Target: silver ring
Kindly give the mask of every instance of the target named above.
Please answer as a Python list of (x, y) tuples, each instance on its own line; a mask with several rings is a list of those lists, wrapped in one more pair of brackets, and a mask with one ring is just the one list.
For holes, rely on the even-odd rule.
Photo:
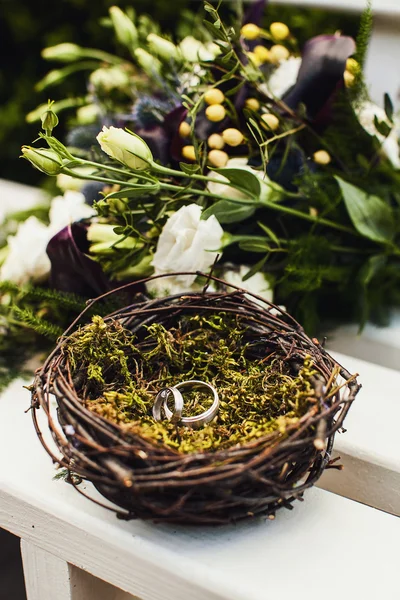
[[(157, 395), (153, 407), (152, 411), (153, 417), (156, 421), (162, 421), (161, 411), (161, 407), (163, 406), (166, 417), (173, 422), (177, 422), (181, 420), (183, 408), (183, 398), (181, 393), (174, 387), (169, 387), (162, 389)], [(168, 416), (165, 409), (167, 405), (168, 397), (171, 393), (174, 398), (174, 410), (173, 414), (168, 408)]]
[[(209, 383), (198, 380), (189, 380), (177, 384), (169, 389), (172, 391), (178, 391), (179, 388), (188, 387), (191, 389), (195, 389), (205, 387), (212, 392), (214, 400), (210, 408), (199, 415), (188, 417), (180, 417), (180, 422), (184, 425), (191, 427), (199, 427), (213, 420), (217, 413), (219, 408), (219, 397), (216, 389)], [(168, 407), (167, 403), (168, 399), (168, 395), (166, 395), (164, 401), (164, 411), (167, 418), (170, 419), (175, 415)]]

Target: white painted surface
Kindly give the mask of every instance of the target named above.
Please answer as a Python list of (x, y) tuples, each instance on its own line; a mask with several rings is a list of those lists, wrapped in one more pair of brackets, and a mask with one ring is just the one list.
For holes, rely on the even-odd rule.
[(21, 553), (24, 570), (25, 585), (27, 594), (27, 600), (69, 600), (75, 600), (72, 596), (70, 584), (70, 578), (69, 567), (67, 563), (61, 559), (31, 543), (25, 540), (21, 540)]
[[(297, 597), (312, 600), (337, 600), (338, 588), (328, 582), (327, 561), (336, 559), (341, 588), (349, 598), (361, 597), (365, 600), (398, 599), (397, 546), (400, 533), (400, 520), (392, 516), (318, 489), (307, 491), (304, 503), (297, 503), (293, 511), (282, 511), (273, 522), (255, 521), (222, 528), (191, 528), (155, 525), (148, 523), (118, 521), (113, 514), (92, 504), (63, 482), (51, 480), (55, 470), (35, 437), (29, 414), (23, 414), (29, 402), (29, 393), (21, 390), (21, 381), (14, 383), (0, 399), (0, 525), (55, 556), (73, 564), (144, 600), (265, 600), (276, 598), (287, 600)], [(291, 563), (289, 574), (286, 567), (289, 559)]]

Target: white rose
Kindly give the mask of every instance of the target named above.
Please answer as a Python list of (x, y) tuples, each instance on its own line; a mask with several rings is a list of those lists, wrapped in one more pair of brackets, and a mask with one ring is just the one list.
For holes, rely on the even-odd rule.
[(387, 157), (396, 169), (400, 169), (399, 142), (399, 134), (400, 126), (399, 121), (395, 122), (394, 126), (389, 136), (385, 139), (383, 135), (378, 132), (375, 127), (374, 121), (375, 115), (378, 120), (387, 122), (385, 110), (372, 102), (367, 101), (358, 108), (356, 108), (356, 113), (361, 126), (371, 135), (376, 136), (381, 143), (383, 152)]
[(129, 167), (136, 170), (143, 170), (148, 169), (150, 165), (153, 161), (153, 157), (149, 147), (140, 137), (136, 135), (119, 128), (103, 126), (102, 131), (98, 134), (97, 139), (103, 151), (111, 157)]
[[(261, 184), (260, 201), (268, 200), (271, 194), (282, 188), (276, 184), (272, 182), (264, 172), (253, 168), (247, 164), (248, 159), (244, 157), (240, 157), (227, 160), (226, 168), (242, 169), (253, 174), (259, 179)], [(211, 172), (208, 176), (222, 181), (218, 183), (209, 182), (207, 186), (209, 191), (224, 198), (241, 199), (248, 199), (248, 196), (244, 193), (232, 187), (228, 183), (228, 179), (219, 173)]]
[(187, 36), (180, 42), (179, 47), (183, 57), (186, 61), (195, 63), (201, 61), (212, 61), (220, 52), (220, 51), (217, 45), (211, 42), (211, 43), (204, 44), (192, 36)]
[[(244, 282), (243, 279), (250, 270), (248, 266), (242, 265), (234, 270), (234, 268), (224, 271), (223, 278), (226, 282), (237, 286), (249, 292), (259, 296), (272, 303), (273, 301), (273, 290), (270, 283), (263, 273), (257, 272)], [(249, 296), (251, 300), (265, 307), (266, 305), (262, 302)]]
[(86, 204), (84, 195), (79, 192), (70, 190), (65, 192), (64, 196), (57, 196), (52, 200), (49, 215), (50, 224), (49, 227), (49, 239), (68, 225), (82, 219), (90, 218), (96, 214), (96, 212), (93, 208)]
[[(181, 208), (170, 217), (166, 223), (159, 238), (156, 251), (152, 263), (156, 275), (185, 271), (206, 271), (214, 262), (217, 255), (216, 251), (221, 245), (223, 230), (215, 216), (211, 216), (206, 220), (201, 220), (202, 207), (192, 204)], [(180, 292), (188, 289), (196, 279), (196, 275), (177, 275), (175, 283), (182, 286)]]
[[(191, 292), (201, 292), (204, 287), (204, 282), (200, 283), (195, 280), (190, 286), (182, 282), (179, 277), (172, 276), (170, 277), (160, 278), (149, 281), (146, 285), (147, 291), (157, 298), (172, 295)], [(215, 285), (210, 284), (207, 289), (210, 292), (215, 291)]]
[(285, 93), (296, 83), (298, 74), (302, 60), (300, 57), (291, 57), (282, 61), (281, 61), (278, 67), (274, 70), (265, 87), (267, 92), (274, 97), (278, 98), (282, 98)]
[(48, 228), (35, 217), (31, 215), (26, 221), (20, 224), (15, 235), (8, 237), (8, 254), (0, 270), (0, 280), (6, 280), (11, 281), (19, 285), (23, 285), (31, 281), (40, 281), (46, 278), (50, 271), (50, 261), (46, 253), (46, 249), (49, 238)]

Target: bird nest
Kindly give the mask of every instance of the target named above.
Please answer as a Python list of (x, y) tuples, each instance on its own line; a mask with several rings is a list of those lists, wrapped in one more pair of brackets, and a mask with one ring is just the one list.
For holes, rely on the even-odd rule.
[[(129, 285), (93, 300), (60, 339), (57, 346), (37, 373), (32, 388), (32, 414), (37, 433), (46, 450), (57, 464), (66, 469), (66, 478), (83, 494), (80, 478), (92, 482), (99, 492), (118, 508), (103, 504), (122, 517), (195, 524), (221, 524), (259, 515), (273, 518), (280, 507), (292, 508), (292, 503), (317, 481), (325, 468), (332, 466), (331, 453), (335, 432), (339, 429), (360, 387), (354, 376), (336, 362), (315, 339), (310, 339), (299, 324), (283, 310), (262, 299), (209, 275), (203, 291), (150, 300), (139, 293), (126, 306), (103, 317), (94, 314), (94, 305), (117, 293), (130, 291)], [(196, 429), (168, 420), (156, 421), (151, 414), (157, 391), (191, 378), (211, 383), (218, 391), (221, 401), (215, 420)], [(194, 416), (207, 410), (210, 399), (195, 390), (186, 396), (184, 411)], [(40, 408), (44, 409), (50, 431), (59, 452), (54, 452), (45, 440), (37, 413)], [(51, 415), (52, 396), (56, 401), (59, 424)], [(220, 291), (208, 292), (210, 282)], [(79, 325), (91, 313), (92, 320)]]

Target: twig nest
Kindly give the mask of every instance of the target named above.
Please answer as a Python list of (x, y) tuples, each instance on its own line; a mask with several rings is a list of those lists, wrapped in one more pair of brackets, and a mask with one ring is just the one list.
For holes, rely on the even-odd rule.
[[(121, 517), (198, 524), (220, 524), (258, 515), (273, 518), (279, 507), (291, 508), (293, 501), (314, 484), (329, 463), (335, 432), (339, 429), (359, 389), (356, 379), (330, 357), (316, 340), (311, 340), (292, 317), (274, 305), (211, 276), (199, 274), (219, 292), (200, 291), (153, 300), (136, 297), (132, 303), (104, 317), (94, 316), (91, 322), (78, 328), (71, 326), (37, 374), (32, 389), (32, 413), (38, 437), (43, 441), (36, 414), (42, 406), (60, 455), (54, 458), (69, 474), (68, 480), (77, 486), (75, 475), (92, 482), (99, 492), (119, 508), (113, 507)], [(183, 421), (156, 421), (152, 415), (154, 400), (160, 390), (194, 378), (218, 390), (219, 406), (214, 418), (198, 429), (186, 427)], [(185, 399), (184, 409), (191, 415), (205, 414), (209, 400), (194, 390)], [(53, 395), (56, 399), (60, 426), (50, 414)], [(74, 325), (81, 321), (104, 296), (91, 302)], [(127, 293), (132, 283), (123, 288)]]

